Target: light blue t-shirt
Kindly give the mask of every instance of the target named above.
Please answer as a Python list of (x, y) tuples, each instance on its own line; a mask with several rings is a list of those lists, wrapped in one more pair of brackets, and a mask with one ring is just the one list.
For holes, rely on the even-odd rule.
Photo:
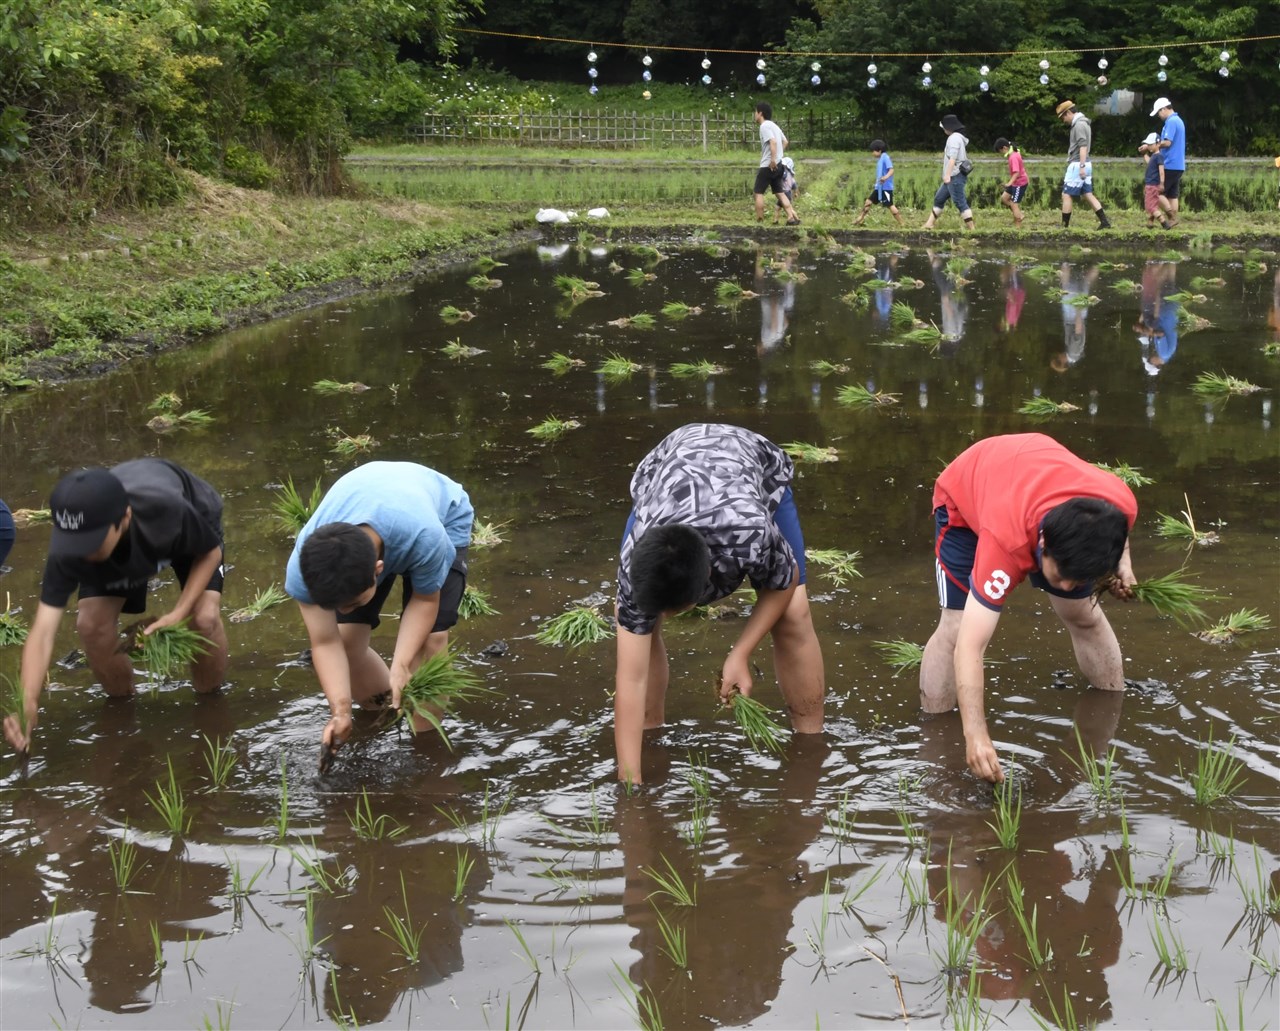
[(285, 592), (303, 604), (313, 604), (301, 573), (299, 557), (302, 546), (316, 527), (335, 522), (372, 526), (383, 540), (383, 572), (378, 581), (403, 573), (417, 594), (431, 594), (441, 589), (458, 550), (469, 545), (474, 512), (466, 491), (457, 482), (427, 467), (407, 462), (370, 462), (344, 475), (330, 489), (298, 536), (287, 566)]
[(1185, 171), (1186, 151), (1186, 139), (1184, 122), (1176, 112), (1171, 114), (1164, 122), (1161, 137), (1162, 143), (1165, 139), (1171, 141), (1169, 147), (1163, 149), (1165, 169), (1173, 171)]
[[(894, 189), (894, 180), (892, 175), (893, 167), (892, 160), (888, 152), (882, 152), (878, 160), (876, 171), (877, 183), (875, 188), (891, 191)], [(879, 178), (889, 173), (889, 178), (880, 183)]]

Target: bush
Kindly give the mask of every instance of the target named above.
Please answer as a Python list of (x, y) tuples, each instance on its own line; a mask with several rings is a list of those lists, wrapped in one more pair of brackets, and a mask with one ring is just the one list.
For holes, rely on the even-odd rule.
[(228, 144), (223, 156), (222, 165), (224, 176), (235, 185), (248, 188), (261, 189), (270, 187), (276, 181), (276, 173), (261, 154), (236, 143)]

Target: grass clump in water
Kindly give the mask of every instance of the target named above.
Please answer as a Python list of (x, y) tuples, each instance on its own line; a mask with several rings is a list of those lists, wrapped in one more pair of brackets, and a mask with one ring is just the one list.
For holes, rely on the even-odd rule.
[(1201, 640), (1213, 644), (1225, 644), (1233, 642), (1237, 637), (1243, 634), (1268, 629), (1271, 625), (1270, 617), (1251, 608), (1243, 608), (1227, 616), (1195, 635)]
[(1116, 279), (1112, 284), (1113, 289), (1123, 293), (1135, 294), (1140, 292), (1142, 287), (1140, 282), (1126, 278)]
[(1115, 475), (1131, 488), (1150, 485), (1156, 483), (1154, 479), (1143, 474), (1139, 467), (1134, 467), (1125, 462), (1118, 461), (1111, 464), (1100, 462), (1093, 463), (1096, 467)]
[(0, 647), (20, 645), (25, 643), (29, 632), (28, 628), (18, 615), (19, 610), (10, 608), (10, 597), (6, 592), (6, 609), (0, 613)]
[(1184, 493), (1186, 509), (1177, 516), (1158, 512), (1159, 520), (1156, 530), (1157, 535), (1169, 539), (1187, 540), (1191, 545), (1208, 546), (1218, 543), (1220, 539), (1218, 533), (1211, 531), (1201, 531), (1196, 527), (1189, 502)]
[(468, 310), (458, 308), (451, 304), (445, 304), (439, 311), (440, 318), (447, 322), (469, 321), (475, 317), (474, 313)]
[(670, 365), (669, 370), (672, 375), (678, 378), (700, 378), (705, 379), (714, 375), (721, 375), (726, 371), (724, 367), (706, 360), (701, 360), (697, 362), (678, 362)]
[(843, 551), (836, 549), (806, 549), (806, 562), (823, 567), (823, 575), (838, 586), (842, 586), (852, 577), (863, 577), (856, 565), (861, 558), (860, 551)]
[(884, 407), (897, 404), (900, 398), (900, 394), (881, 391), (872, 391), (860, 384), (850, 384), (839, 388), (836, 399), (839, 404), (845, 407), (858, 408), (865, 408)]
[(147, 427), (157, 433), (166, 433), (181, 429), (205, 427), (211, 424), (215, 421), (213, 416), (207, 411), (202, 409), (193, 409), (183, 412), (173, 412), (156, 415), (146, 423)]
[(467, 285), (473, 289), (478, 290), (489, 290), (498, 288), (502, 286), (502, 282), (500, 279), (492, 278), (478, 272), (467, 279)]
[(228, 617), (231, 622), (237, 623), (246, 622), (256, 618), (268, 609), (279, 605), (288, 600), (288, 596), (284, 590), (276, 584), (272, 584), (268, 588), (258, 591), (251, 602), (246, 606), (232, 612)]
[(1262, 388), (1245, 380), (1223, 374), (1205, 372), (1198, 375), (1192, 389), (1200, 397), (1211, 399), (1219, 399), (1235, 396), (1247, 395), (1258, 391)]
[(366, 453), (378, 446), (379, 442), (367, 433), (352, 436), (344, 433), (339, 429), (333, 429), (330, 434), (334, 442), (330, 450), (341, 457), (349, 458), (358, 456)]
[(165, 414), (172, 414), (177, 412), (182, 408), (183, 399), (175, 392), (166, 392), (158, 395), (148, 404), (148, 410)]
[(935, 325), (929, 324), (916, 327), (903, 334), (901, 338), (904, 342), (928, 345), (934, 347), (940, 344), (944, 333)]
[(331, 396), (341, 394), (356, 394), (366, 392), (369, 388), (366, 384), (359, 382), (341, 382), (330, 379), (321, 379), (312, 384), (312, 391), (324, 396)]
[(1195, 770), (1188, 775), (1183, 773), (1181, 761), (1178, 765), (1179, 772), (1187, 777), (1194, 791), (1196, 804), (1209, 807), (1224, 798), (1229, 798), (1243, 786), (1244, 763), (1232, 755), (1236, 738), (1233, 734), (1224, 746), (1214, 742), (1211, 727), (1208, 738), (1197, 751)]
[(508, 524), (504, 522), (500, 523), (492, 521), (486, 522), (476, 520), (473, 525), (470, 546), (474, 548), (491, 548), (506, 542), (507, 538), (503, 535), (502, 531)]
[(834, 447), (821, 447), (817, 445), (804, 442), (794, 441), (783, 444), (782, 448), (793, 460), (814, 463), (831, 463), (839, 460), (839, 451)]
[[(1186, 573), (1180, 569), (1163, 576), (1136, 582), (1131, 588), (1137, 600), (1150, 605), (1161, 615), (1170, 616), (1180, 623), (1191, 620), (1204, 621), (1206, 617), (1200, 603), (1215, 600), (1216, 596), (1207, 589), (1188, 582)], [(1107, 589), (1108, 583), (1100, 582), (1094, 593), (1100, 595)]]
[(651, 282), (656, 280), (656, 274), (648, 272), (638, 267), (634, 267), (627, 270), (625, 277), (631, 285), (639, 286), (647, 282)]
[(553, 415), (525, 432), (540, 440), (555, 440), (570, 430), (580, 428), (581, 424), (577, 419), (562, 420)]
[(750, 747), (759, 754), (781, 754), (787, 741), (788, 733), (769, 708), (747, 695), (735, 692), (729, 703), (736, 721), (743, 732)]
[(474, 266), (478, 271), (486, 273), (498, 267), (506, 267), (506, 263), (500, 262), (490, 256), (482, 256), (474, 262)]
[(691, 315), (700, 314), (702, 310), (700, 307), (692, 306), (684, 302), (678, 301), (669, 301), (662, 306), (661, 314), (672, 319), (681, 319)]
[(441, 721), (441, 713), (452, 711), (458, 702), (471, 702), (492, 693), (491, 689), (484, 686), (480, 677), (470, 669), (458, 666), (453, 653), (446, 649), (426, 659), (411, 676), (403, 691), (401, 701), (403, 713), (427, 721), (440, 735), (447, 747), (452, 747)]
[(212, 643), (189, 626), (187, 619), (178, 623), (161, 628), (149, 634), (138, 633), (137, 652), (139, 660), (145, 669), (155, 678), (162, 681), (169, 680), (211, 649)]
[(617, 380), (624, 379), (641, 370), (642, 365), (613, 352), (595, 371), (608, 379)]
[(485, 592), (468, 584), (465, 589), (459, 604), (458, 613), (461, 619), (469, 619), (479, 616), (500, 614), (490, 602), (489, 595)]
[(308, 499), (304, 500), (290, 477), (278, 493), (279, 495), (273, 506), (277, 519), (291, 536), (296, 536), (306, 524), (322, 499), (323, 492), (320, 480), (315, 481)]
[(913, 643), (902, 638), (888, 641), (873, 641), (873, 646), (879, 651), (886, 662), (893, 667), (896, 675), (909, 669), (915, 669), (921, 665), (923, 656), (923, 646)]
[(1028, 415), (1036, 417), (1047, 417), (1080, 410), (1077, 406), (1068, 402), (1056, 402), (1044, 397), (1033, 397), (1026, 400), (1017, 410), (1019, 414)]
[(561, 376), (571, 369), (585, 366), (585, 362), (581, 359), (571, 357), (560, 352), (553, 352), (552, 356), (541, 364), (541, 367)]
[(894, 301), (891, 306), (889, 317), (890, 326), (895, 329), (908, 329), (923, 327), (924, 323), (917, 316), (914, 308), (902, 301)]
[(440, 352), (447, 357), (456, 361), (477, 356), (484, 353), (483, 349), (475, 348), (462, 344), (460, 337), (447, 342), (445, 346), (440, 348)]
[(614, 636), (614, 630), (609, 621), (593, 606), (577, 606), (549, 620), (536, 632), (535, 639), (542, 644), (574, 647), (596, 643)]
[(728, 301), (755, 298), (758, 294), (745, 288), (733, 281), (725, 280), (718, 283), (716, 289), (717, 298)]
[(572, 276), (562, 274), (555, 277), (554, 283), (564, 296), (572, 302), (578, 302), (591, 297), (603, 296), (603, 292), (599, 291), (599, 283)]
[(845, 363), (834, 363), (827, 360), (816, 360), (809, 363), (809, 369), (817, 375), (823, 377), (834, 374), (846, 374), (849, 370), (849, 366)]

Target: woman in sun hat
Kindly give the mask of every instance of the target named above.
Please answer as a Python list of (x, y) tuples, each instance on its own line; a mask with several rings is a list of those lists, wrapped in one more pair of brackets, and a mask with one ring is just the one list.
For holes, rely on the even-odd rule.
[(931, 213), (923, 228), (932, 229), (949, 199), (954, 204), (967, 229), (974, 229), (973, 213), (966, 196), (967, 177), (973, 168), (967, 157), (968, 138), (963, 135), (964, 126), (953, 112), (944, 115), (939, 125), (947, 137), (943, 155), (941, 184), (935, 196)]

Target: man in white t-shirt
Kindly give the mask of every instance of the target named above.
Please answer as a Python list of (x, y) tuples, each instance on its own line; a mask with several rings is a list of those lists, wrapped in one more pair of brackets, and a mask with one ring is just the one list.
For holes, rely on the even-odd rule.
[(798, 225), (800, 221), (782, 185), (784, 172), (782, 161), (787, 140), (781, 129), (772, 119), (771, 105), (764, 100), (756, 104), (754, 119), (759, 126), (761, 145), (761, 155), (754, 186), (756, 221), (763, 222), (765, 192), (770, 189), (777, 197), (787, 213), (787, 225)]

